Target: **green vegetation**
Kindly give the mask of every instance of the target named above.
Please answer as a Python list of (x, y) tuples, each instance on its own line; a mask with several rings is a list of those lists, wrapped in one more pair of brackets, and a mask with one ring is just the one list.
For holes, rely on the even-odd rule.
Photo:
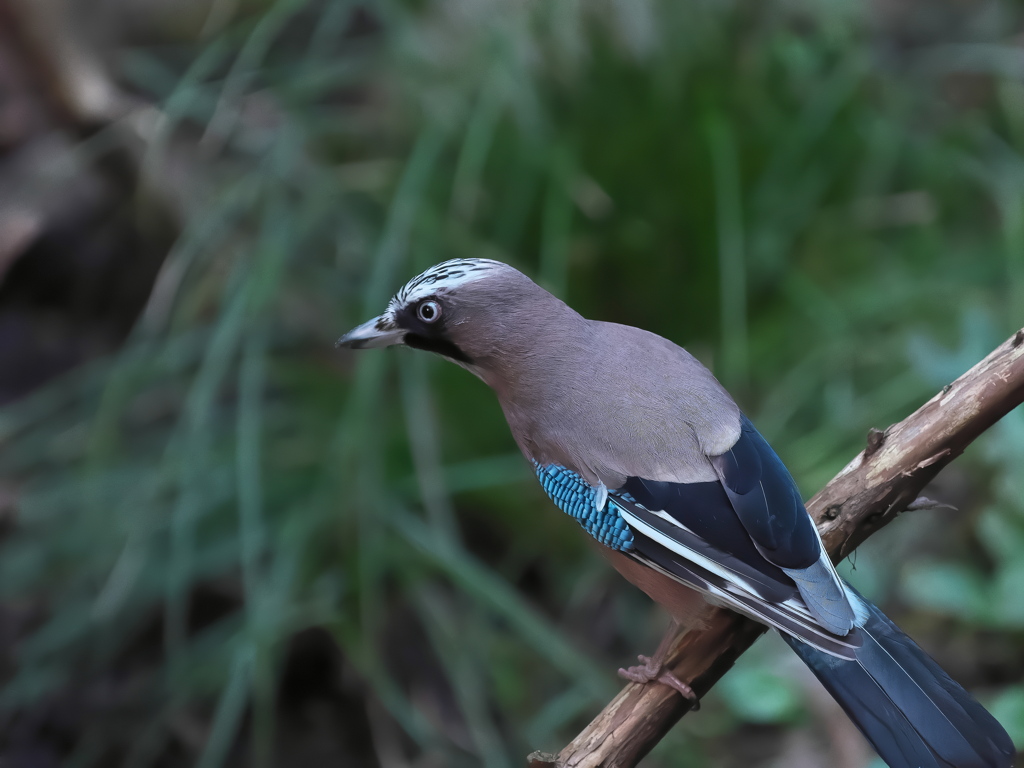
[[(334, 337), (380, 311), (393, 291), (424, 267), (449, 257), (486, 256), (516, 264), (589, 316), (642, 326), (683, 344), (714, 368), (811, 494), (861, 448), (868, 430), (902, 418), (1024, 323), (1024, 89), (1007, 18), (938, 26), (913, 46), (853, 5), (679, 2), (387, 4), (360, 11), (351, 3), (284, 0), (260, 7), (201, 45), (128, 51), (121, 74), (160, 105), (163, 117), (148, 160), (159, 167), (176, 140), (200, 147), (192, 171), (203, 178), (150, 305), (123, 349), (0, 411), (0, 473), (21, 483), (19, 522), (0, 550), (0, 600), (40, 608), (0, 703), (13, 714), (118, 670), (84, 737), (71, 745), (68, 765), (287, 765), (278, 684), (291, 637), (309, 627), (325, 627), (344, 655), (339, 680), (365, 750), (338, 764), (514, 767), (533, 749), (559, 748), (618, 688), (613, 669), (655, 646), (664, 619), (590, 551), (574, 524), (545, 501), (486, 386), (456, 367), (409, 351), (362, 355), (332, 350)], [(850, 577), (989, 705), (1024, 746), (1024, 601), (1024, 415), (1018, 409), (948, 471), (934, 493), (961, 509), (910, 514), (863, 547)], [(763, 640), (696, 715), (674, 731), (648, 761), (651, 766), (768, 765), (817, 714), (782, 644)], [(762, 761), (738, 748), (737, 733), (763, 750)]]

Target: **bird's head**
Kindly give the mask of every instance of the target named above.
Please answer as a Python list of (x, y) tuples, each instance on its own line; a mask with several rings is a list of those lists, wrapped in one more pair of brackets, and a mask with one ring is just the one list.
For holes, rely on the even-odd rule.
[(492, 379), (486, 374), (502, 361), (532, 352), (543, 325), (557, 322), (568, 307), (517, 270), (501, 262), (488, 259), (455, 259), (438, 264), (409, 281), (390, 301), (384, 313), (353, 329), (339, 339), (336, 346), (358, 349), (402, 345), (434, 352), (467, 368), (486, 380)]

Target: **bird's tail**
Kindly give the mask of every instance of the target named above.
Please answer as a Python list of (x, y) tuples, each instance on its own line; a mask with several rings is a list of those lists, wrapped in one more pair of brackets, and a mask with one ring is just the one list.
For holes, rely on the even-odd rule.
[(938, 664), (897, 627), (876, 607), (864, 600), (868, 617), (859, 630), (862, 642), (854, 661), (836, 658), (787, 635), (782, 636), (814, 673), (891, 768), (1007, 768), (1013, 764), (1014, 747), (1006, 731), (972, 696), (942, 670)]

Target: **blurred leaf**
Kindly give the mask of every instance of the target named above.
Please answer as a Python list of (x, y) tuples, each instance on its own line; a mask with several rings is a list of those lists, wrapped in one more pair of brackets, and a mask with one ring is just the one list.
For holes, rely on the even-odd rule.
[(1008, 513), (1003, 509), (995, 507), (988, 507), (983, 512), (978, 521), (978, 535), (992, 556), (1002, 562), (1011, 565), (1020, 558), (1020, 554), (1024, 551), (1024, 522)]
[(920, 607), (934, 610), (947, 615), (962, 616), (978, 620), (988, 614), (990, 603), (988, 586), (980, 575), (964, 564), (919, 561), (909, 564), (902, 572), (901, 593), (905, 599)]
[(1001, 626), (1024, 628), (1024, 562), (1019, 559), (1013, 562), (1006, 562), (998, 571), (993, 591), (992, 600), (993, 621)]
[(744, 664), (735, 666), (722, 680), (716, 688), (736, 715), (749, 722), (768, 724), (788, 723), (797, 721), (803, 712), (801, 694), (792, 677), (778, 674), (765, 666)]
[(994, 700), (988, 704), (988, 708), (996, 719), (1005, 727), (1018, 751), (1024, 750), (1024, 686), (1016, 685), (1007, 688)]

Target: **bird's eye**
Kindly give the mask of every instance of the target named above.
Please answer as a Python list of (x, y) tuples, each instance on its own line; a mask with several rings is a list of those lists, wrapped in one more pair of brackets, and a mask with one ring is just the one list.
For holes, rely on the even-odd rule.
[(428, 300), (419, 304), (417, 310), (417, 314), (420, 320), (427, 323), (433, 323), (441, 316), (441, 307), (439, 303), (432, 300)]

